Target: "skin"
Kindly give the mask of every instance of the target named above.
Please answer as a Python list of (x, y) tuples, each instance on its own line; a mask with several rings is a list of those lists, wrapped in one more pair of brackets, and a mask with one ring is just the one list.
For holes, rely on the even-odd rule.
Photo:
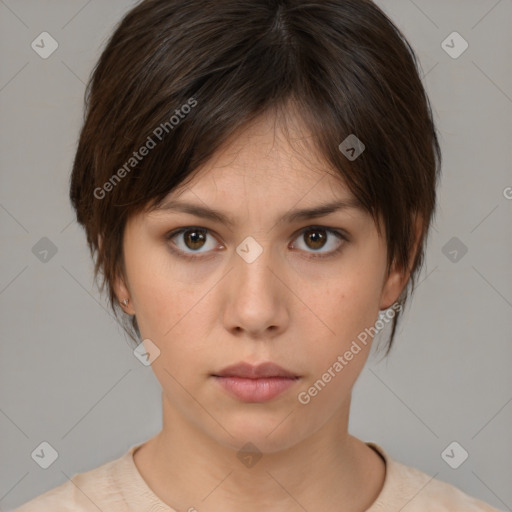
[[(385, 479), (385, 463), (370, 447), (347, 432), (352, 387), (364, 367), (370, 347), (370, 342), (305, 406), (298, 401), (297, 394), (313, 385), (364, 330), (374, 325), (380, 311), (396, 302), (410, 275), (395, 269), (386, 274), (386, 246), (369, 214), (359, 209), (340, 210), (325, 217), (280, 224), (277, 220), (290, 210), (353, 197), (337, 176), (306, 143), (309, 135), (298, 119), (289, 115), (289, 134), (285, 136), (274, 116), (267, 113), (241, 131), (196, 172), (192, 181), (168, 197), (221, 210), (236, 221), (233, 227), (177, 211), (144, 212), (129, 218), (123, 238), (124, 276), (114, 284), (118, 300), (131, 299), (124, 311), (136, 315), (143, 339), (149, 338), (161, 351), (151, 366), (162, 387), (163, 430), (144, 444), (133, 456), (138, 470), (153, 492), (163, 501), (178, 510), (269, 512), (317, 510), (365, 511), (377, 498)], [(254, 364), (269, 360), (301, 376), (291, 389), (266, 403), (244, 403), (227, 394), (210, 375), (242, 360)], [(324, 246), (300, 233), (311, 225), (346, 231), (348, 242), (320, 229), (327, 238)], [(252, 236), (264, 251), (250, 264), (237, 254), (236, 247), (248, 236)], [(248, 441), (255, 445), (263, 457), (250, 468), (242, 464), (236, 454)], [(202, 246), (185, 234), (167, 240), (167, 233), (188, 226), (209, 229)], [(187, 260), (170, 251), (171, 246), (192, 256), (207, 255), (205, 259)], [(342, 244), (341, 252), (313, 260), (311, 255), (331, 253)]]

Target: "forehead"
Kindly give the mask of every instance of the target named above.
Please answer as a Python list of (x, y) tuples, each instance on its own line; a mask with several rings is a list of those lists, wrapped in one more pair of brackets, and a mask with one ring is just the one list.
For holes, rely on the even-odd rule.
[(206, 162), (193, 172), (186, 184), (173, 190), (166, 199), (193, 198), (194, 194), (201, 198), (214, 198), (221, 203), (257, 199), (275, 200), (281, 203), (313, 200), (320, 197), (324, 200), (335, 199), (356, 200), (345, 184), (338, 170), (332, 168), (316, 148), (313, 136), (298, 116), (289, 113), (285, 117), (278, 117), (274, 114), (266, 113), (241, 129), (233, 136)]
[(338, 212), (362, 225), (368, 222), (368, 213), (344, 183), (340, 173), (328, 165), (316, 148), (312, 134), (294, 119), (283, 121), (267, 115), (246, 126), (227, 142), (206, 162), (187, 179), (185, 184), (175, 189), (149, 211), (149, 218), (166, 218), (168, 214), (177, 213), (189, 214), (224, 225), (230, 229), (247, 222), (253, 222), (257, 229), (268, 227), (268, 231), (279, 225), (310, 221)]

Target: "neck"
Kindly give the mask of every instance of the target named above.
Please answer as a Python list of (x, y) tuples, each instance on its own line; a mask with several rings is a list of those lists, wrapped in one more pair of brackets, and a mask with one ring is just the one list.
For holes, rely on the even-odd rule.
[(163, 395), (163, 430), (139, 449), (134, 457), (138, 469), (154, 493), (163, 501), (177, 510), (209, 512), (243, 510), (249, 512), (265, 510), (269, 512), (287, 512), (294, 509), (337, 511), (341, 508), (364, 511), (373, 503), (382, 487), (385, 470), (384, 463), (372, 449), (348, 433), (348, 419), (350, 400), (331, 419), (308, 438), (284, 447), (282, 441), (272, 445), (272, 434), (265, 436), (265, 441), (259, 439), (249, 447), (243, 441), (237, 446), (222, 444), (190, 422), (175, 410)]

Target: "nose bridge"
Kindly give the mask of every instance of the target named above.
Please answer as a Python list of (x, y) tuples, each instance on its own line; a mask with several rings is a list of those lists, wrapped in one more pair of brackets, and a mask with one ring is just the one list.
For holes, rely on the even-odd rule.
[(236, 248), (236, 255), (234, 255), (235, 267), (234, 279), (239, 281), (236, 285), (237, 289), (241, 287), (249, 291), (266, 294), (266, 293), (275, 291), (270, 289), (275, 276), (271, 270), (276, 266), (276, 262), (273, 256), (274, 251), (270, 244), (269, 236), (265, 241), (262, 236), (259, 241), (252, 236), (247, 236)]
[(258, 242), (254, 237), (248, 236), (237, 246), (233, 258), (234, 269), (229, 276), (229, 287), (227, 301), (226, 317), (227, 327), (245, 330), (253, 333), (261, 333), (270, 327), (282, 329), (285, 319), (284, 313), (286, 308), (283, 302), (282, 283), (276, 278), (278, 263), (268, 237), (265, 241)]

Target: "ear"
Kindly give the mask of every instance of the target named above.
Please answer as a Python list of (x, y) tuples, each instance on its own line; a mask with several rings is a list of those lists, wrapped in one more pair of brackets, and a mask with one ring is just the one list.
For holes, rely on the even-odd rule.
[[(124, 277), (120, 275), (117, 275), (112, 283), (113, 289), (118, 301), (122, 308), (124, 312), (130, 315), (135, 315), (135, 311), (133, 305), (132, 298), (125, 281)], [(129, 301), (125, 306), (122, 302), (126, 299), (129, 299)]]
[[(117, 299), (122, 308), (127, 314), (131, 315), (135, 315), (135, 313), (131, 299), (131, 295), (125, 282), (125, 279), (120, 270), (111, 284)], [(98, 246), (101, 250), (102, 242), (102, 238), (100, 234), (98, 240)], [(122, 301), (126, 299), (130, 299), (127, 305), (123, 305)]]
[(396, 302), (405, 288), (410, 277), (411, 270), (410, 266), (414, 260), (417, 252), (422, 230), (422, 218), (418, 215), (415, 220), (414, 225), (415, 235), (415, 239), (412, 251), (409, 260), (409, 268), (405, 269), (399, 269), (394, 262), (392, 268), (387, 277), (383, 285), (380, 310), (388, 309), (392, 304)]

